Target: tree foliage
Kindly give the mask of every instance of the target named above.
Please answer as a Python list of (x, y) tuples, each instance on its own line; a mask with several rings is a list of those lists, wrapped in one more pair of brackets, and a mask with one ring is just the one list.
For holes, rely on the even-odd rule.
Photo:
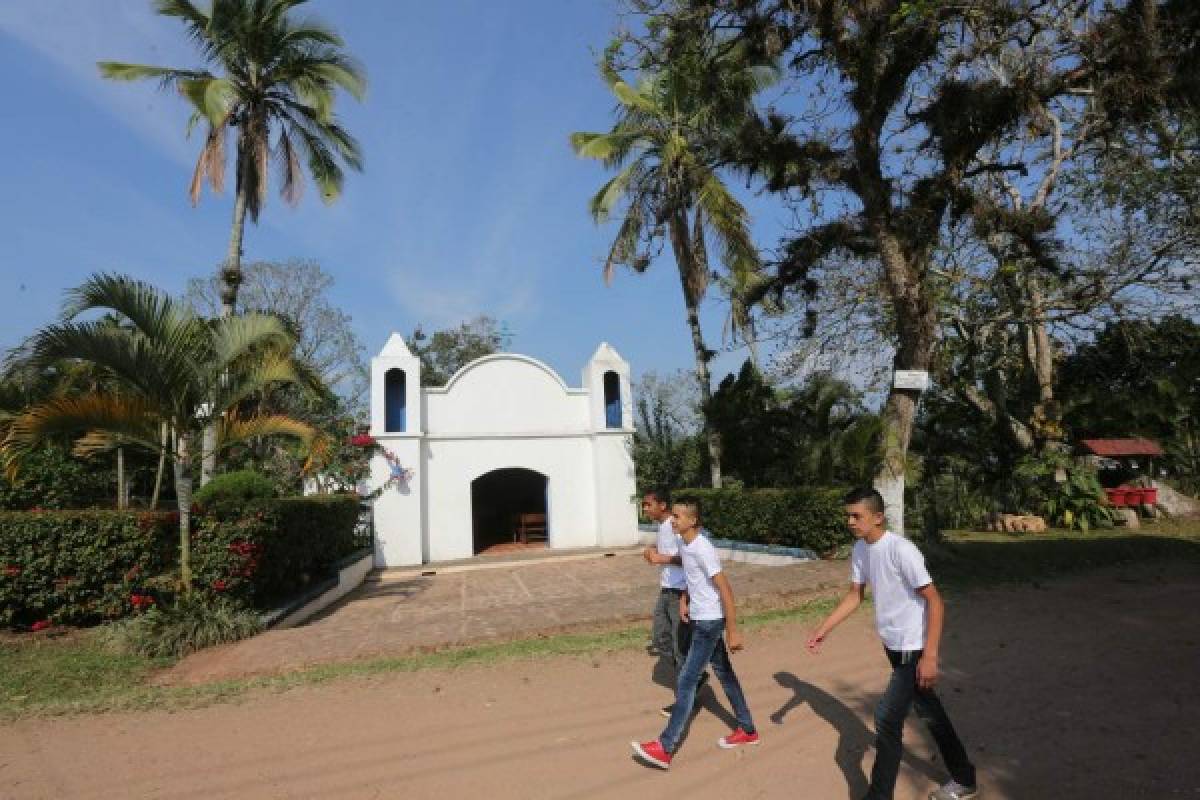
[(504, 351), (511, 344), (512, 334), (492, 317), (485, 315), (480, 315), (455, 327), (439, 330), (429, 334), (419, 325), (407, 339), (411, 352), (420, 360), (422, 366), (421, 383), (423, 387), (444, 386), (455, 373), (472, 361), (485, 356)]

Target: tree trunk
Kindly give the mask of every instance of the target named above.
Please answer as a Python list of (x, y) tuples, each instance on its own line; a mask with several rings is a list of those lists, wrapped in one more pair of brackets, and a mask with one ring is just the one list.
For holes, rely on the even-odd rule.
[(190, 594), (192, 589), (192, 577), (190, 563), (190, 517), (192, 498), (191, 456), (187, 434), (179, 434), (176, 448), (176, 456), (174, 460), (174, 470), (180, 530), (180, 586), (185, 595)]
[(696, 378), (699, 385), (707, 446), (710, 460), (710, 479), (713, 488), (722, 488), (721, 462), (722, 448), (719, 434), (709, 421), (709, 408), (712, 396), (711, 378), (708, 366), (709, 354), (703, 338), (698, 311), (699, 302), (702, 296), (701, 287), (707, 283), (707, 272), (702, 276), (694, 274), (697, 266), (689, 235), (686, 217), (681, 214), (672, 214), (669, 225), (673, 252), (679, 273), (696, 362)]
[(154, 486), (149, 506), (149, 510), (153, 511), (157, 509), (165, 470), (168, 442), (168, 436), (169, 432), (167, 424), (163, 423), (161, 427), (160, 448), (159, 458), (155, 476)]
[[(927, 296), (922, 278), (923, 272), (913, 256), (905, 253), (896, 238), (886, 231), (877, 231), (876, 237), (897, 330), (897, 347), (893, 362), (893, 370), (930, 370), (936, 338), (937, 315), (933, 304)], [(904, 496), (907, 453), (913, 430), (920, 392), (908, 389), (898, 389), (892, 386), (882, 412), (882, 460), (873, 485), (884, 498), (888, 528), (895, 533), (904, 535)]]
[[(239, 177), (232, 227), (226, 259), (219, 272), (221, 287), (222, 317), (229, 317), (235, 313), (238, 292), (243, 279), (241, 264), (243, 237), (248, 198), (247, 182), (244, 178), (245, 159), (249, 157), (239, 150), (238, 159)], [(200, 485), (205, 486), (214, 476), (217, 464), (216, 451), (216, 426), (214, 417), (206, 426), (203, 433), (202, 442)]]
[[(223, 317), (232, 316), (235, 312), (237, 297), (243, 278), (241, 267), (242, 247), (248, 199), (246, 181), (239, 176), (231, 233), (226, 259), (219, 273), (222, 285), (220, 292)], [(245, 156), (239, 153), (239, 173), (245, 169), (242, 163)]]
[(1026, 355), (1036, 381), (1038, 390), (1038, 401), (1034, 408), (1031, 423), (1043, 451), (1060, 448), (1064, 437), (1059, 411), (1054, 394), (1055, 366), (1052, 340), (1048, 332), (1043, 293), (1036, 277), (1030, 273), (1028, 277), (1029, 311), (1030, 317), (1025, 334)]
[(116, 501), (116, 506), (118, 510), (125, 510), (127, 506), (127, 499), (125, 469), (124, 448), (119, 446), (116, 449), (117, 494)]

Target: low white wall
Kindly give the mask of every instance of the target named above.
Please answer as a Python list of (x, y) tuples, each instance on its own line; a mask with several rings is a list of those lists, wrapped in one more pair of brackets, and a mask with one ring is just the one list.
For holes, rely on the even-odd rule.
[(361, 585), (374, 566), (374, 553), (365, 553), (363, 556), (339, 570), (337, 585), (331, 588), (300, 608), (281, 619), (272, 627), (276, 629), (288, 628), (301, 624), (331, 605)]

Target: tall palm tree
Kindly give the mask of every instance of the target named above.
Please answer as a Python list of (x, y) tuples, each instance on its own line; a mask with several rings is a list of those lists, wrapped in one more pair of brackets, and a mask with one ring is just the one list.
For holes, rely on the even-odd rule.
[[(11, 420), (0, 454), (10, 475), (19, 470), (21, 459), (44, 439), (63, 434), (83, 434), (76, 444), (76, 453), (83, 455), (110, 450), (119, 444), (165, 454), (173, 467), (180, 522), (180, 580), (185, 591), (190, 591), (190, 516), (196, 439), (209, 424), (216, 428), (218, 448), (263, 436), (285, 435), (305, 441), (315, 457), (328, 445), (310, 425), (282, 415), (236, 413), (241, 402), (272, 385), (296, 380), (290, 353), (294, 344), (279, 319), (255, 313), (206, 321), (153, 287), (122, 276), (97, 274), (69, 294), (65, 321), (43, 329), (32, 338), (29, 348), (34, 365), (74, 358), (96, 366), (112, 377), (115, 388), (104, 386), (88, 395), (58, 394), (36, 403)], [(94, 309), (113, 313), (120, 324), (77, 318)]]
[[(577, 155), (599, 160), (618, 173), (591, 198), (590, 211), (597, 224), (607, 222), (619, 208), (624, 213), (603, 268), (605, 282), (611, 281), (616, 265), (626, 265), (641, 273), (648, 268), (659, 242), (669, 239), (679, 275), (696, 362), (695, 372), (705, 410), (713, 394), (708, 363), (714, 353), (706, 347), (698, 312), (712, 276), (707, 240), (712, 239), (732, 283), (733, 322), (745, 331), (749, 316), (739, 301), (736, 287), (747, 285), (761, 266), (750, 236), (747, 212), (725, 185), (716, 169), (715, 144), (748, 114), (754, 94), (775, 78), (775, 68), (748, 62), (740, 49), (707, 47), (681, 54), (669, 67), (643, 74), (636, 87), (625, 81), (611, 63), (602, 63), (602, 75), (619, 103), (617, 121), (608, 133), (575, 132), (569, 139)], [(715, 427), (705, 423), (713, 487), (721, 487), (721, 443)]]
[(299, 202), (304, 184), (303, 157), (325, 203), (340, 196), (344, 179), (341, 163), (361, 171), (362, 161), (359, 144), (337, 121), (332, 109), (338, 87), (361, 100), (366, 84), (362, 68), (343, 52), (344, 41), (330, 28), (309, 18), (297, 20), (288, 13), (308, 0), (214, 0), (207, 13), (188, 0), (154, 0), (158, 14), (179, 19), (211, 69), (184, 69), (100, 61), (101, 75), (114, 80), (157, 80), (163, 88), (176, 88), (195, 108), (187, 131), (204, 119), (208, 130), (188, 189), (193, 205), (197, 203), (205, 178), (216, 192), (224, 187), (227, 130), (236, 130), (236, 195), (227, 257), (221, 268), (223, 315), (234, 313), (241, 276), (242, 242), (246, 215), (256, 222), (266, 198), (269, 164), (273, 159), (281, 170), (281, 197), (292, 206)]

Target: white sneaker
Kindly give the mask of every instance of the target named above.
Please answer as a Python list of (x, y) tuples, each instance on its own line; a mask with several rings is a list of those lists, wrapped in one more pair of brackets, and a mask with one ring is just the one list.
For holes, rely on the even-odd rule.
[(929, 796), (929, 800), (966, 800), (979, 797), (979, 793), (976, 787), (967, 787), (960, 784), (953, 780), (951, 780), (933, 792)]

